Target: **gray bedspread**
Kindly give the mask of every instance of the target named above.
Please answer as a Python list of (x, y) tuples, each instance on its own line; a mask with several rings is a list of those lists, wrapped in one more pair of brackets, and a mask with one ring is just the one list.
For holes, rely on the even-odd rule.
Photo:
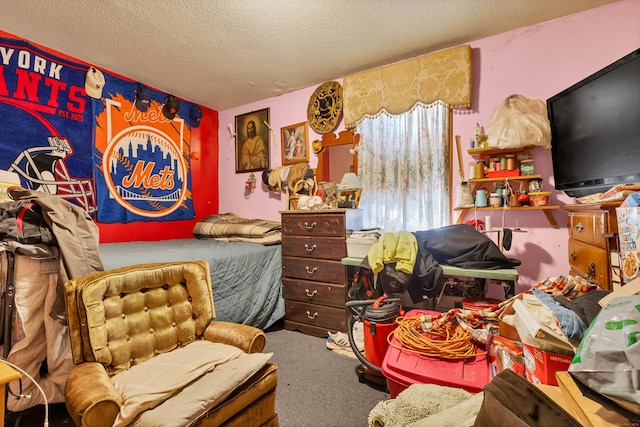
[(135, 264), (157, 262), (203, 260), (209, 261), (216, 314), (216, 319), (251, 325), (262, 329), (266, 329), (284, 316), (285, 307), (281, 291), (281, 245), (265, 245), (243, 242), (224, 242), (192, 238), (160, 241), (113, 243), (104, 243), (100, 245), (100, 252), (104, 268), (109, 269)]

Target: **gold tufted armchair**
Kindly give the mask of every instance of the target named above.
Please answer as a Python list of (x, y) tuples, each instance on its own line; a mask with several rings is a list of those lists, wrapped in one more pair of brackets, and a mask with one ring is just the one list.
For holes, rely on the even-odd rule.
[[(66, 406), (75, 423), (80, 426), (99, 426), (128, 425), (131, 421), (145, 425), (260, 426), (278, 426), (278, 419), (275, 409), (275, 396), (277, 381), (277, 368), (262, 351), (266, 338), (261, 330), (245, 325), (216, 321), (208, 263), (203, 261), (135, 265), (91, 274), (68, 281), (65, 285), (65, 297), (74, 366), (67, 379), (65, 394)], [(197, 377), (187, 385), (166, 386), (176, 376), (178, 381), (185, 381), (198, 368), (207, 374)], [(156, 402), (158, 391), (148, 388), (165, 386), (161, 392), (168, 396), (164, 403)], [(160, 423), (143, 418), (155, 413)], [(216, 360), (196, 363), (198, 357)], [(190, 353), (184, 352), (196, 346), (202, 346)]]

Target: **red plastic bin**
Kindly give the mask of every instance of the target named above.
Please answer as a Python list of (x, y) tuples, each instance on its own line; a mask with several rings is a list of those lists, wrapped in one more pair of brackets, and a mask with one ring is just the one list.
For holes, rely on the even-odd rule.
[[(416, 383), (427, 384), (434, 384), (451, 387), (461, 388), (475, 394), (482, 391), (483, 387), (492, 380), (492, 375), (489, 360), (485, 355), (478, 356), (463, 360), (450, 360), (420, 355), (408, 352), (389, 346), (380, 369), (387, 380), (387, 387), (390, 393), (390, 397), (394, 398), (401, 392), (409, 386)], [(441, 313), (422, 310), (411, 310), (405, 316), (411, 316), (422, 314), (429, 314), (440, 315)], [(393, 336), (390, 341), (395, 345), (401, 347), (400, 343)], [(478, 351), (484, 351), (480, 347)]]

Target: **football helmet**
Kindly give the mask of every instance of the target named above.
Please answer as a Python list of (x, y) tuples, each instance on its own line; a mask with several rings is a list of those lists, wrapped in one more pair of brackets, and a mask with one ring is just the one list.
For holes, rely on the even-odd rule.
[(78, 205), (91, 215), (97, 211), (95, 193), (91, 180), (86, 178), (76, 178), (71, 176), (65, 162), (66, 158), (74, 152), (67, 138), (55, 136), (47, 136), (48, 146), (31, 147), (21, 151), (9, 167), (9, 171), (18, 173), (29, 189), (41, 191), (61, 197)]

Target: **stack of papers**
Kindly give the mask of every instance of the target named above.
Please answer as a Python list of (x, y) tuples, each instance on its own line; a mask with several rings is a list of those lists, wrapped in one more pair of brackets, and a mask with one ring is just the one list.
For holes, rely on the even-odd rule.
[(382, 234), (382, 230), (379, 228), (370, 228), (372, 229), (367, 229), (355, 231), (351, 233), (350, 237), (355, 239), (359, 239), (372, 240), (377, 241)]

